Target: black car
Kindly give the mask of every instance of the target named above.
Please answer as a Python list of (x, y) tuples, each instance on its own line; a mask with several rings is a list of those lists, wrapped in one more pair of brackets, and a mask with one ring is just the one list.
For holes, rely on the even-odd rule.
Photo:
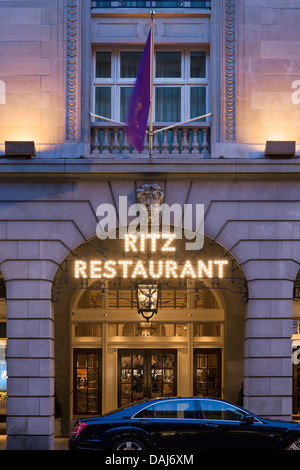
[(275, 450), (300, 450), (300, 424), (289, 422), (267, 420), (259, 417), (235, 405), (219, 399), (203, 398), (164, 398), (166, 399), (145, 400), (123, 407), (99, 417), (76, 420), (73, 427), (72, 435), (69, 440), (69, 450), (90, 449), (98, 449), (110, 451), (123, 450), (173, 451), (184, 450), (231, 450), (235, 449), (250, 450), (262, 450), (266, 449)]

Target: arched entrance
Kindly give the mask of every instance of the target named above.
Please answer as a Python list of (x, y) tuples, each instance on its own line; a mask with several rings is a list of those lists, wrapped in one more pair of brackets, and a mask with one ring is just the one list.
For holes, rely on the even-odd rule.
[[(55, 306), (56, 393), (63, 416), (63, 426), (67, 426), (75, 417), (99, 414), (144, 397), (201, 395), (226, 398), (235, 402), (239, 401), (243, 379), (243, 331), (245, 302), (247, 298), (246, 282), (238, 263), (222, 246), (207, 238), (201, 250), (188, 252), (185, 248), (186, 239), (165, 239), (157, 237), (155, 244), (141, 245), (135, 242), (129, 248), (126, 240), (93, 238), (72, 252), (58, 270), (53, 287), (53, 299)], [(148, 322), (138, 313), (136, 292), (138, 281), (145, 283), (150, 278), (158, 281), (160, 293), (157, 312)], [(164, 251), (163, 247), (175, 249)]]

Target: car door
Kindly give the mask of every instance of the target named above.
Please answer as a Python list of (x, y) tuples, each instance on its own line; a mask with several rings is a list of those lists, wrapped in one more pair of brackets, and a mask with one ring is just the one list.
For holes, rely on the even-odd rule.
[(186, 449), (193, 450), (198, 449), (199, 438), (199, 434), (203, 421), (198, 419), (197, 401), (194, 399), (169, 399), (163, 400), (158, 403), (148, 406), (137, 414), (131, 419), (131, 424), (137, 427), (144, 429), (151, 437), (158, 449), (166, 449), (171, 450)]
[(203, 424), (200, 437), (201, 445), (208, 449), (219, 449), (223, 450), (244, 449), (244, 450), (251, 449), (263, 449), (273, 447), (274, 440), (263, 422), (256, 418), (251, 417), (243, 410), (229, 403), (220, 400), (204, 399), (199, 399), (203, 417)]

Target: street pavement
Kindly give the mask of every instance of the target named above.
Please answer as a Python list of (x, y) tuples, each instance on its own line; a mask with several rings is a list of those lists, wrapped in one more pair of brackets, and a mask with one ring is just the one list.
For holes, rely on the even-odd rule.
[[(54, 443), (54, 450), (68, 450), (68, 438), (55, 438)], [(6, 450), (6, 436), (4, 435), (0, 435), (0, 451), (2, 450)]]

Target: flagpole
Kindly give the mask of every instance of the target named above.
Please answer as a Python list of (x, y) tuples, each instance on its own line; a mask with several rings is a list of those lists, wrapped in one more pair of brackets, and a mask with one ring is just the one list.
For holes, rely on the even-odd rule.
[(152, 158), (153, 140), (153, 76), (154, 70), (153, 72), (154, 54), (154, 20), (155, 12), (153, 9), (150, 13), (151, 19), (151, 33), (150, 66), (150, 106), (149, 127), (149, 155), (150, 159)]

